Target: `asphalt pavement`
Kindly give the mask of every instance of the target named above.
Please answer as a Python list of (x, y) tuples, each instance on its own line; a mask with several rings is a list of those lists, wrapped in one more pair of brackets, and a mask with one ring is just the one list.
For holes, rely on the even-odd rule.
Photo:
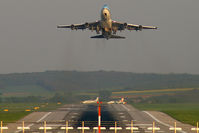
[[(82, 132), (93, 133), (98, 131), (95, 129), (98, 125), (98, 105), (96, 104), (87, 105), (83, 104), (67, 104), (62, 106), (62, 107), (50, 112), (35, 112), (27, 116), (15, 124), (8, 124), (8, 130), (4, 130), (4, 133), (22, 133), (22, 129), (17, 129), (17, 127), (22, 127), (22, 121), (26, 122), (25, 123), (24, 127), (30, 129), (25, 129), (25, 133), (65, 133), (68, 131), (64, 127), (74, 128), (68, 130), (69, 133), (78, 133)], [(134, 127), (133, 133), (174, 133), (175, 131), (168, 130), (170, 128), (174, 128), (174, 126), (166, 124), (148, 112), (140, 111), (130, 105), (126, 104), (125, 105), (121, 104), (102, 104), (101, 109), (101, 125), (102, 129), (101, 132), (112, 133), (116, 132), (119, 133), (131, 133), (131, 130), (128, 128)], [(195, 133), (192, 131), (188, 132), (181, 130), (183, 131), (176, 131), (176, 133)], [(83, 126), (85, 130), (81, 130)], [(154, 131), (151, 130), (154, 129)]]

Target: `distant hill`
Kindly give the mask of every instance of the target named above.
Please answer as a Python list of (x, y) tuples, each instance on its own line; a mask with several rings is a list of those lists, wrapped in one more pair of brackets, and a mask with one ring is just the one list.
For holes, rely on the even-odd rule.
[(195, 88), (199, 88), (199, 75), (183, 74), (166, 74), (134, 73), (126, 72), (104, 71), (84, 72), (70, 71), (48, 71), (44, 72), (25, 73), (3, 74), (0, 75), (0, 93), (7, 88), (12, 87), (22, 86), (37, 86), (46, 90), (52, 91), (56, 91), (56, 90), (60, 91), (75, 90), (92, 90), (107, 89), (114, 90), (116, 89), (124, 91), (125, 90), (139, 90), (154, 89), (177, 88), (185, 88), (190, 87)]

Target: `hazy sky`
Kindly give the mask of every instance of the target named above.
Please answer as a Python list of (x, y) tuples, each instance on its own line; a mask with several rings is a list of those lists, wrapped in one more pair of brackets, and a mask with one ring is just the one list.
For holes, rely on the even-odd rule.
[[(33, 72), (49, 70), (80, 70), (84, 71), (91, 70), (113, 70), (118, 71), (141, 72), (168, 73), (172, 72), (177, 73), (188, 73), (199, 74), (199, 7), (199, 0), (105, 0), (17, 0), (0, 0), (0, 73), (27, 72)], [(128, 37), (124, 40), (101, 40), (91, 39), (89, 38), (97, 33), (89, 31), (73, 31), (55, 28), (59, 24), (66, 24), (92, 22), (100, 19), (100, 10), (104, 4), (108, 4), (111, 10), (112, 15), (112, 19), (123, 22), (147, 25), (159, 26), (159, 30), (145, 30), (141, 32), (131, 31), (118, 32), (117, 34)]]

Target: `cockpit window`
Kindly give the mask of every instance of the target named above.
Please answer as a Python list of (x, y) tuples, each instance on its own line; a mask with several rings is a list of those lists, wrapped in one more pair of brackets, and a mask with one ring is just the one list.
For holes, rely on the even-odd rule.
[(105, 8), (109, 10), (110, 11), (109, 7), (107, 7), (109, 6), (105, 4), (103, 7), (103, 10)]

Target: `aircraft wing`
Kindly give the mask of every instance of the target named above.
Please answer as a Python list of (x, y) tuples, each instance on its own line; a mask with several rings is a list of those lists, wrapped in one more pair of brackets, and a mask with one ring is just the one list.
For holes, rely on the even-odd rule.
[(95, 21), (97, 22), (86, 23), (88, 22), (82, 24), (78, 24), (64, 25), (58, 25), (57, 28), (70, 28), (71, 30), (75, 30), (73, 29), (78, 30), (78, 29), (85, 30), (83, 29), (95, 30), (100, 27), (99, 21)]
[(135, 30), (138, 31), (136, 30), (149, 29), (157, 29), (157, 27), (151, 26), (146, 26), (134, 24), (130, 24), (124, 23), (113, 21), (112, 24), (113, 28), (115, 28), (115, 30), (126, 30), (124, 29), (131, 30)]

